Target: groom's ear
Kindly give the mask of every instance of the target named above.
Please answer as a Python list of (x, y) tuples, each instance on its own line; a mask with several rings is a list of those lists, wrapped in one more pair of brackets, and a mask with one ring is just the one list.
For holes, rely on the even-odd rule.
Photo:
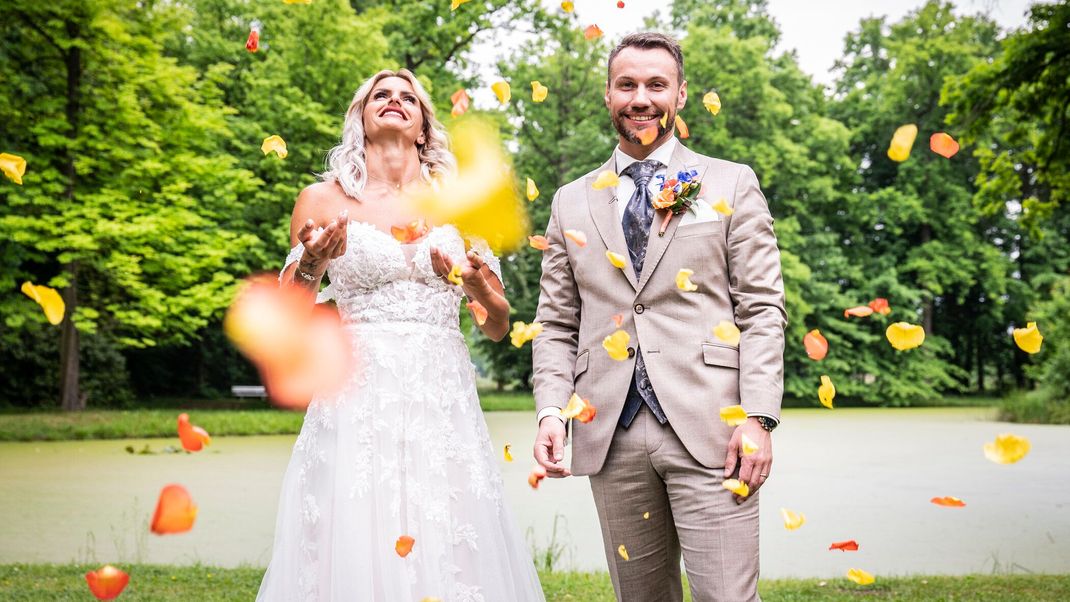
[(685, 107), (687, 98), (687, 82), (685, 79), (681, 84), (677, 102), (677, 111), (681, 110)]
[(609, 89), (610, 84), (608, 78), (606, 81), (604, 96), (604, 103), (607, 109), (610, 108)]

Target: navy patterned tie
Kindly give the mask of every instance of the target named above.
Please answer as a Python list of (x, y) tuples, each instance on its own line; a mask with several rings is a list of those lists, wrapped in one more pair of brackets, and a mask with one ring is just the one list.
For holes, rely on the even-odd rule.
[[(632, 264), (637, 278), (639, 278), (642, 270), (650, 228), (654, 214), (649, 182), (662, 165), (659, 161), (648, 160), (633, 163), (623, 170), (622, 174), (630, 177), (637, 186), (625, 209), (622, 224)], [(665, 424), (667, 419), (658, 401), (649, 379), (643, 358), (636, 346), (636, 361), (634, 374), (619, 421), (620, 425), (626, 428), (631, 424), (642, 405), (646, 404), (661, 424)]]

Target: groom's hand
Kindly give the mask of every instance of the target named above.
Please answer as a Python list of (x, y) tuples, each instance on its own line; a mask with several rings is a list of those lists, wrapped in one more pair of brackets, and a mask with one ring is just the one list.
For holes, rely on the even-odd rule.
[[(749, 490), (748, 498), (734, 495), (736, 503), (740, 504), (755, 494), (768, 478), (771, 469), (772, 459), (772, 449), (771, 434), (762, 427), (755, 417), (751, 417), (735, 429), (731, 438), (726, 456), (724, 478), (731, 478), (738, 465), (739, 469), (738, 480), (747, 483)], [(759, 449), (751, 455), (742, 455), (742, 438), (744, 434), (757, 445)]]
[(546, 469), (548, 478), (560, 478), (571, 476), (570, 472), (562, 463), (564, 456), (564, 445), (566, 430), (564, 422), (555, 416), (544, 416), (540, 423), (534, 447), (534, 457), (538, 464)]

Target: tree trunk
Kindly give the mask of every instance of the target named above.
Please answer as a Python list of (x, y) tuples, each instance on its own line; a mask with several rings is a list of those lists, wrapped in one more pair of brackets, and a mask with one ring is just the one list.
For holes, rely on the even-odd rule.
[(974, 338), (975, 343), (974, 348), (976, 359), (977, 381), (977, 390), (979, 394), (984, 394), (985, 390), (985, 378), (984, 374), (985, 370), (984, 365), (984, 355), (979, 337), (975, 335)]
[[(926, 291), (926, 297), (923, 302), (922, 311), (922, 325), (926, 334), (931, 336), (933, 333), (933, 327), (934, 299), (932, 295)], [(921, 247), (931, 241), (932, 237), (931, 228), (929, 224), (923, 224), (921, 228), (920, 237)]]
[[(78, 304), (78, 261), (73, 261), (63, 266), (70, 283), (62, 292), (65, 304), (65, 318), (62, 324), (60, 359), (60, 404), (65, 411), (80, 411), (85, 409), (85, 398), (80, 391), (80, 354), (79, 335), (72, 319)], [(68, 134), (69, 145), (66, 150), (66, 185), (65, 196), (67, 204), (72, 204), (75, 199), (76, 176), (74, 147), (79, 133), (80, 99), (80, 84), (82, 75), (81, 50), (76, 44), (63, 54), (67, 73), (67, 91), (66, 116), (70, 127)], [(76, 40), (80, 33), (77, 23), (66, 21), (67, 39)]]

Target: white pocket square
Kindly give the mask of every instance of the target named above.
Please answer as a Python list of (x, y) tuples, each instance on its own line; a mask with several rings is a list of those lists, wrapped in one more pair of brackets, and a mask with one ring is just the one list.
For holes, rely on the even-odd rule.
[(709, 222), (722, 221), (722, 215), (718, 212), (705, 200), (700, 198), (695, 200), (690, 210), (685, 213), (681, 221), (681, 225)]

